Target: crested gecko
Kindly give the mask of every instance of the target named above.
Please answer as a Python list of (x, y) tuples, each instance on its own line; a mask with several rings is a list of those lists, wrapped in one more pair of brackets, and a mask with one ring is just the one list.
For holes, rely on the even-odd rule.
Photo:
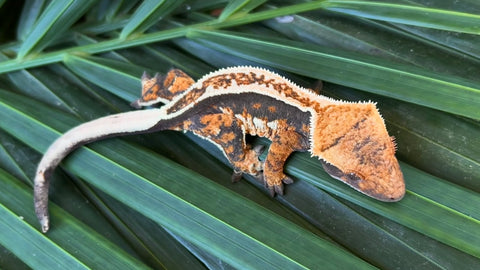
[[(49, 229), (48, 200), (49, 177), (60, 161), (76, 148), (90, 142), (114, 136), (152, 132), (164, 130), (190, 131), (218, 146), (234, 168), (233, 181), (239, 180), (244, 172), (264, 181), (271, 194), (283, 194), (283, 183), (288, 184), (294, 181), (284, 173), (283, 167), (290, 154), (295, 151), (309, 151), (312, 156), (318, 157), (327, 173), (365, 194), (381, 201), (398, 201), (404, 196), (405, 186), (402, 173), (395, 155), (396, 144), (388, 134), (383, 120), (374, 103), (368, 102), (357, 103), (338, 101), (315, 93), (311, 90), (300, 87), (282, 76), (261, 68), (239, 66), (217, 70), (196, 81), (180, 70), (172, 69), (164, 76), (157, 75), (152, 78), (145, 73), (142, 77), (142, 97), (131, 104), (137, 108), (164, 102), (164, 107), (122, 113), (103, 117), (80, 125), (65, 133), (50, 146), (39, 163), (34, 181), (34, 195), (35, 211), (44, 232)], [(259, 161), (260, 149), (251, 147), (245, 140), (246, 134), (268, 138), (271, 142), (264, 162)]]

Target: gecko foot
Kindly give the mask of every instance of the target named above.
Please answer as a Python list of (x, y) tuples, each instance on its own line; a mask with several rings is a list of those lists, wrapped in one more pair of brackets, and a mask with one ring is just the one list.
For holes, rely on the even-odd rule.
[(275, 194), (284, 195), (284, 184), (291, 184), (294, 182), (292, 178), (285, 175), (283, 175), (283, 177), (279, 184), (274, 184), (272, 185), (268, 183), (269, 182), (264, 179), (263, 181), (265, 186), (269, 191), (270, 195), (273, 197)]
[(281, 184), (267, 187), (269, 191), (270, 196), (273, 197), (276, 195), (274, 194), (282, 195), (283, 197), (284, 193), (284, 187), (282, 183)]
[(265, 150), (265, 146), (263, 145), (258, 145), (254, 146), (252, 150), (258, 155), (256, 156), (258, 156), (262, 155)]
[(285, 176), (284, 177), (282, 180), (283, 183), (286, 184), (292, 184), (294, 181), (291, 177)]
[(263, 167), (263, 162), (259, 160), (259, 154), (264, 151), (264, 146), (257, 146), (252, 149), (248, 149), (245, 153), (242, 159), (236, 162), (232, 162), (233, 166), (233, 173), (231, 179), (233, 183), (240, 181), (244, 173), (249, 174), (253, 176), (258, 179), (263, 180), (263, 173), (262, 175)]
[[(284, 184), (291, 184), (295, 181), (290, 177), (285, 175), (284, 174), (282, 179), (279, 184), (275, 184), (271, 185), (269, 183), (265, 178), (263, 172), (260, 172), (256, 175), (252, 175), (255, 179), (261, 183), (263, 183), (266, 189), (268, 189), (270, 195), (274, 198), (275, 194), (284, 195)], [(236, 182), (240, 181), (243, 175), (243, 172), (234, 170), (234, 171), (231, 178), (232, 183), (236, 183)]]

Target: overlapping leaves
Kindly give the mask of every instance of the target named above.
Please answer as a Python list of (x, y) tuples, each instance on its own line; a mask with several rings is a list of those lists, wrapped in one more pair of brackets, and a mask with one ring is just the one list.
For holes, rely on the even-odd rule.
[[(0, 245), (16, 255), (0, 261), (3, 267), (25, 264), (35, 268), (64, 268), (65, 263), (82, 267), (118, 266), (166, 268), (233, 267), (311, 267), (328, 263), (332, 267), (350, 267), (413, 268), (419, 265), (431, 268), (472, 268), (479, 263), (478, 171), (479, 165), (478, 55), (473, 46), (478, 35), (479, 16), (474, 14), (477, 5), (449, 7), (445, 0), (434, 6), (424, 6), (422, 1), (393, 3), (365, 1), (315, 1), (278, 7), (274, 1), (185, 1), (105, 2), (98, 4), (88, 1), (33, 1), (26, 4), (19, 22), (18, 42), (1, 46), (0, 79), (0, 142), (1, 186), (0, 204), (2, 233)], [(67, 175), (58, 169), (52, 192), (54, 229), (46, 236), (38, 233), (32, 209), (29, 183), (40, 154), (59, 133), (81, 122), (107, 114), (129, 110), (128, 103), (139, 95), (139, 78), (143, 70), (165, 72), (171, 66), (181, 67), (196, 78), (217, 67), (236, 64), (259, 64), (295, 73), (286, 75), (300, 84), (308, 85), (312, 82), (296, 75), (325, 80), (322, 93), (348, 100), (369, 99), (377, 101), (390, 130), (397, 138), (408, 189), (406, 199), (396, 204), (378, 203), (357, 193), (323, 173), (317, 161), (303, 154), (294, 155), (285, 170), (299, 181), (287, 189), (287, 196), (278, 199), (286, 208), (246, 183), (228, 184), (230, 170), (217, 160), (221, 153), (194, 139), (214, 155), (209, 155), (189, 139), (171, 133), (98, 143), (76, 153), (63, 164)], [(325, 10), (287, 17), (273, 18), (311, 10)], [(226, 8), (218, 19), (210, 17), (219, 8)], [(463, 35), (418, 27), (458, 31)], [(220, 28), (244, 25), (227, 31)], [(345, 86), (366, 91), (359, 92)]]

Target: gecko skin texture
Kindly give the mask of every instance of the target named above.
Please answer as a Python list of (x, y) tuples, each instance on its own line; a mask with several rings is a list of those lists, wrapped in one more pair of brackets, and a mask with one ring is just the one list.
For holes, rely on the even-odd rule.
[[(395, 155), (395, 144), (388, 134), (383, 120), (374, 103), (367, 102), (355, 103), (339, 101), (319, 95), (308, 89), (301, 88), (284, 77), (261, 68), (241, 66), (223, 69), (210, 73), (196, 82), (181, 70), (173, 69), (163, 76), (157, 75), (151, 77), (146, 74), (142, 75), (142, 97), (131, 104), (136, 108), (161, 103), (166, 104), (159, 109), (138, 110), (104, 117), (82, 124), (70, 130), (55, 141), (46, 152), (39, 164), (34, 182), (35, 211), (45, 233), (49, 228), (48, 203), (48, 179), (57, 165), (74, 149), (90, 142), (115, 136), (146, 133), (164, 130), (189, 131), (215, 144), (232, 164), (234, 172), (231, 180), (238, 181), (244, 172), (263, 180), (272, 195), (276, 193), (283, 194), (283, 183), (288, 184), (294, 181), (282, 172), (286, 160), (293, 151), (309, 151), (312, 156), (318, 157), (327, 173), (365, 194), (381, 201), (398, 201), (404, 196), (405, 186), (402, 173)], [(246, 134), (268, 138), (271, 142), (265, 162), (258, 160), (262, 150), (251, 147), (245, 140)]]

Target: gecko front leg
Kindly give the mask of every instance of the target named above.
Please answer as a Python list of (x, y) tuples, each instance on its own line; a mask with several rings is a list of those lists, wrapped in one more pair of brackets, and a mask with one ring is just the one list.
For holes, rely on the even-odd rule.
[[(250, 174), (255, 177), (258, 181), (263, 182), (264, 182), (263, 171), (263, 164), (260, 160), (260, 155), (264, 152), (265, 148), (263, 145), (258, 145), (254, 147), (249, 151), (253, 150), (253, 151), (248, 154), (245, 155), (250, 157), (242, 161), (242, 164), (248, 164), (253, 161), (253, 164), (252, 162), (254, 168), (260, 168), (260, 171), (254, 170), (258, 171), (254, 174), (248, 173), (248, 172), (238, 168), (242, 167), (236, 167), (237, 169), (234, 168), (234, 171), (231, 179), (233, 184), (239, 181), (240, 181), (244, 173), (246, 173)], [(248, 147), (246, 150), (248, 151)]]

